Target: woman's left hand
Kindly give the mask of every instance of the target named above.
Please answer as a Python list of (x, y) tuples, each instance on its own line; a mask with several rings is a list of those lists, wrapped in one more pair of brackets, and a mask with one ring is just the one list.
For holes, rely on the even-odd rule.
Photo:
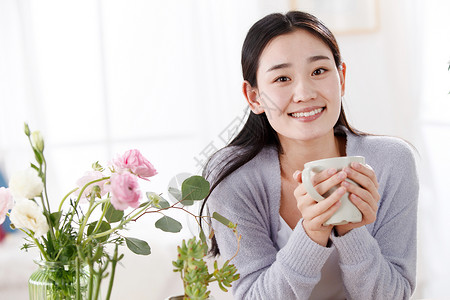
[(374, 171), (369, 166), (354, 162), (353, 162), (350, 167), (345, 167), (343, 171), (347, 174), (347, 178), (352, 180), (358, 184), (358, 185), (345, 181), (343, 181), (341, 185), (345, 187), (349, 193), (349, 200), (362, 212), (362, 221), (357, 223), (350, 223), (343, 225), (337, 225), (335, 227), (339, 236), (344, 235), (352, 229), (360, 227), (374, 222), (376, 219), (378, 207), (378, 201), (380, 200), (380, 196), (378, 190), (379, 185)]

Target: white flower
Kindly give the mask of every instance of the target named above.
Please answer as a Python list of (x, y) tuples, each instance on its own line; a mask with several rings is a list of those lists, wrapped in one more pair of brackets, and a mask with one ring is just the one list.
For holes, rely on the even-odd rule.
[(11, 178), (9, 183), (9, 187), (15, 199), (16, 198), (24, 198), (31, 199), (41, 194), (43, 189), (43, 183), (36, 170), (30, 167), (25, 170), (15, 173)]
[(16, 203), (10, 213), (10, 219), (12, 224), (17, 228), (23, 228), (28, 229), (34, 232), (34, 236), (37, 238), (44, 235), (48, 232), (49, 228), (47, 221), (40, 208), (34, 201), (25, 199)]

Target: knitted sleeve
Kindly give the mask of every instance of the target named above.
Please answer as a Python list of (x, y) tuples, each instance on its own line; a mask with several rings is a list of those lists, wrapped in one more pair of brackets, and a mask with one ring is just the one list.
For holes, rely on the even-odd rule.
[(416, 241), (417, 207), (419, 187), (413, 151), (404, 143), (393, 139), (379, 138), (375, 142), (364, 155), (377, 174), (380, 186), (379, 191), (381, 197), (375, 223), (353, 230), (341, 237), (332, 236), (332, 240), (339, 253), (341, 270), (345, 287), (350, 299), (409, 299), (415, 287), (416, 257)]

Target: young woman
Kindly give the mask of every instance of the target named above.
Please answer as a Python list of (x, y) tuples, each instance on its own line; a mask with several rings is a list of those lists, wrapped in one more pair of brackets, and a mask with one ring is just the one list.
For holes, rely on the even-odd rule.
[[(233, 261), (242, 277), (234, 284), (233, 293), (239, 299), (409, 299), (415, 287), (416, 253), (416, 231), (418, 184), (413, 153), (407, 143), (395, 138), (369, 135), (355, 130), (347, 123), (341, 99), (345, 91), (346, 66), (342, 61), (337, 43), (331, 32), (314, 16), (301, 12), (291, 12), (284, 14), (270, 14), (254, 24), (247, 34), (242, 50), (243, 92), (251, 110), (248, 120), (239, 134), (230, 144), (212, 157), (205, 169), (205, 176), (212, 182), (212, 190), (206, 202), (209, 213), (216, 211), (238, 224), (238, 230), (242, 237), (238, 254)], [(337, 184), (341, 187), (324, 200), (318, 203), (308, 196), (301, 182), (301, 172), (306, 162), (319, 159), (355, 155), (365, 156), (367, 165), (354, 164), (340, 172), (331, 168), (313, 177), (315, 187), (321, 195)], [(338, 209), (341, 197), (346, 191), (363, 216), (361, 222), (335, 226), (323, 226), (324, 222)], [(235, 254), (237, 246), (232, 231), (214, 222), (215, 238), (212, 251), (228, 259)], [(348, 184), (346, 177), (359, 184)]]

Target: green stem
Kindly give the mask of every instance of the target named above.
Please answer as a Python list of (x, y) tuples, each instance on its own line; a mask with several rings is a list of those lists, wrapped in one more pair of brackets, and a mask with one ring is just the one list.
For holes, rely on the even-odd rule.
[(94, 274), (93, 263), (92, 261), (88, 261), (90, 262), (89, 265), (90, 274), (89, 277), (88, 294), (88, 299), (91, 300), (92, 300), (93, 288), (93, 282)]
[(75, 188), (69, 192), (69, 193), (65, 195), (61, 202), (59, 206), (58, 211), (61, 211), (62, 210), (62, 206), (66, 199), (79, 188), (77, 188), (79, 187)]
[(118, 244), (116, 244), (113, 256), (113, 260), (110, 262), (112, 263), (111, 270), (110, 278), (108, 288), (107, 294), (106, 296), (106, 300), (109, 300), (111, 295), (113, 283), (114, 282), (115, 272), (117, 262), (118, 254)]
[(47, 188), (46, 181), (46, 175), (47, 165), (46, 160), (42, 152), (43, 165), (43, 169), (44, 169), (43, 173), (44, 181), (44, 191), (45, 199), (47, 204), (48, 212), (52, 211), (51, 210), (48, 198)]
[[(105, 202), (105, 205), (103, 209), (102, 214), (97, 222), (97, 223), (94, 229), (91, 234), (95, 234), (98, 230), (99, 229), (103, 219), (106, 214), (106, 212), (110, 204), (109, 203), (111, 202)], [(95, 210), (95, 207), (94, 208)]]
[[(87, 212), (83, 219), (83, 221), (81, 225), (80, 226), (78, 235), (77, 239), (76, 244), (80, 244), (81, 240), (83, 236), (84, 229), (91, 214), (93, 210), (91, 209), (94, 203), (95, 199), (95, 195), (91, 195), (91, 198), (89, 202), (89, 207)], [(81, 193), (80, 194), (81, 196)]]
[(94, 300), (97, 300), (99, 297), (101, 282), (103, 276), (103, 272), (99, 274), (98, 273), (95, 279), (96, 281), (95, 285), (95, 289)]
[(119, 225), (106, 231), (97, 234), (93, 234), (88, 237), (83, 243), (84, 246), (94, 239), (96, 239), (100, 237), (106, 236), (118, 230), (123, 228), (125, 224), (129, 223), (131, 221), (137, 216), (146, 212), (144, 211), (152, 204), (148, 203), (140, 210), (136, 213), (130, 217), (127, 217), (125, 220), (121, 221)]
[(34, 242), (39, 249), (41, 253), (46, 261), (51, 261), (46, 252), (42, 246), (36, 238), (31, 234), (25, 230), (21, 228), (18, 229), (20, 230), (30, 237)]
[(111, 177), (103, 177), (103, 178), (91, 181), (84, 185), (80, 191), (79, 195), (78, 196), (74, 206), (74, 210), (72, 211), (70, 219), (68, 223), (70, 224), (72, 221), (77, 208), (83, 194), (86, 188), (90, 185), (94, 183), (99, 182), (105, 180), (107, 180)]
[(75, 259), (76, 275), (76, 298), (77, 300), (81, 300), (80, 287), (81, 289), (80, 280), (80, 267), (79, 258), (78, 255)]

